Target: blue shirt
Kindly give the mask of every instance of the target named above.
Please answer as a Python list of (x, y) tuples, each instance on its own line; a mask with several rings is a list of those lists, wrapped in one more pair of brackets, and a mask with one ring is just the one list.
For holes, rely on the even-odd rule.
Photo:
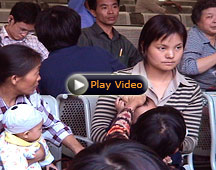
[(203, 90), (207, 89), (214, 88), (216, 87), (216, 66), (214, 66), (205, 72), (201, 73), (200, 74), (197, 65), (197, 60), (204, 57), (209, 56), (215, 53), (216, 53), (216, 48), (210, 44), (210, 41), (202, 31), (196, 26), (194, 26), (189, 30), (188, 35), (187, 41), (182, 59), (179, 65), (179, 71), (183, 74), (187, 75), (196, 80), (197, 82)]
[(41, 80), (39, 86), (40, 94), (51, 95), (55, 97), (59, 94), (68, 93), (66, 89), (66, 81), (69, 76), (76, 73), (111, 73), (115, 71), (126, 67), (120, 63), (120, 62), (109, 53), (103, 49), (99, 47), (85, 47), (72, 46), (62, 49), (56, 50), (50, 53), (48, 58), (42, 62), (40, 72)]
[(81, 17), (81, 28), (84, 28), (92, 26), (95, 21), (95, 17), (89, 12), (91, 11), (88, 11), (84, 5), (84, 4), (86, 0), (70, 0), (68, 4), (68, 7), (74, 9)]

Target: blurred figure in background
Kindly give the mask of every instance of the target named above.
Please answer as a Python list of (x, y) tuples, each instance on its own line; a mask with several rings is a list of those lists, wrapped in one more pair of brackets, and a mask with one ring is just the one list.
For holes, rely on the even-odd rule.
[(166, 9), (165, 6), (174, 6), (174, 8), (175, 8), (177, 12), (181, 12), (182, 10), (181, 6), (177, 3), (170, 0), (161, 1), (155, 0), (137, 0), (135, 10), (137, 12), (146, 13), (150, 13), (148, 12), (153, 13), (151, 12), (156, 13), (162, 14), (169, 13), (169, 10)]
[(41, 54), (43, 60), (47, 58), (49, 53), (47, 49), (44, 47), (42, 43), (38, 41), (38, 39), (34, 34), (36, 18), (39, 12), (41, 11), (39, 5), (31, 2), (17, 2), (12, 8), (10, 14), (8, 18), (8, 24), (0, 28), (1, 45), (4, 46), (10, 44), (19, 44), (31, 47), (39, 53)]
[(95, 21), (95, 17), (93, 16), (89, 10), (88, 1), (89, 0), (70, 0), (68, 4), (68, 7), (73, 9), (80, 15), (81, 19), (81, 28), (84, 28), (89, 27), (93, 25)]
[(191, 15), (192, 20), (195, 25), (188, 32), (188, 36), (186, 45), (181, 62), (180, 61), (179, 69), (181, 73), (191, 77), (197, 81), (200, 86), (202, 90), (212, 90), (216, 91), (216, 0), (199, 0), (195, 5), (192, 11), (192, 17)]

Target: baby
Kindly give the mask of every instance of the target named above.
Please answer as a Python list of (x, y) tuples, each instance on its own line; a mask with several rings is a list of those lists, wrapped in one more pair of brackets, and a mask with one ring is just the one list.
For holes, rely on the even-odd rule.
[[(2, 121), (5, 130), (0, 136), (0, 170), (2, 167), (6, 170), (27, 170), (31, 169), (38, 170), (42, 168), (40, 167), (46, 166), (54, 169), (58, 169), (51, 162), (55, 159), (50, 152), (45, 140), (43, 139), (42, 134), (42, 129), (43, 119), (41, 113), (34, 108), (34, 107), (27, 104), (20, 104), (13, 106), (6, 111), (3, 116)], [(45, 160), (31, 164), (27, 161), (35, 158), (35, 154), (39, 149), (42, 144), (45, 152)]]

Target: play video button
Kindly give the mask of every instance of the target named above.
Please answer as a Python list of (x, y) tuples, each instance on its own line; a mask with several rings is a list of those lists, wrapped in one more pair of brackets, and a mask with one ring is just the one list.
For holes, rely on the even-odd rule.
[(84, 84), (81, 82), (77, 80), (74, 80), (74, 87), (75, 85), (74, 89), (75, 91), (80, 89), (80, 88), (84, 87)]
[(70, 76), (67, 81), (67, 87), (68, 91), (72, 93), (72, 94), (79, 95), (84, 94), (88, 88), (89, 84), (86, 78), (83, 76), (79, 74), (75, 74), (75, 75)]

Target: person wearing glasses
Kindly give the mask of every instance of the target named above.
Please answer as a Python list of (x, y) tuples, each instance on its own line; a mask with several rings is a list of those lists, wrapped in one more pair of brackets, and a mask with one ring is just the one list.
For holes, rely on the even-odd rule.
[(3, 46), (11, 44), (19, 44), (24, 45), (30, 47), (35, 50), (39, 53), (41, 54), (43, 60), (47, 58), (49, 53), (48, 51), (41, 42), (40, 43), (38, 39), (34, 34), (34, 27), (38, 13), (42, 10), (40, 8), (37, 4), (30, 2), (17, 2), (12, 8), (10, 12), (10, 14), (8, 18), (8, 24), (7, 24), (0, 29), (1, 46)]

